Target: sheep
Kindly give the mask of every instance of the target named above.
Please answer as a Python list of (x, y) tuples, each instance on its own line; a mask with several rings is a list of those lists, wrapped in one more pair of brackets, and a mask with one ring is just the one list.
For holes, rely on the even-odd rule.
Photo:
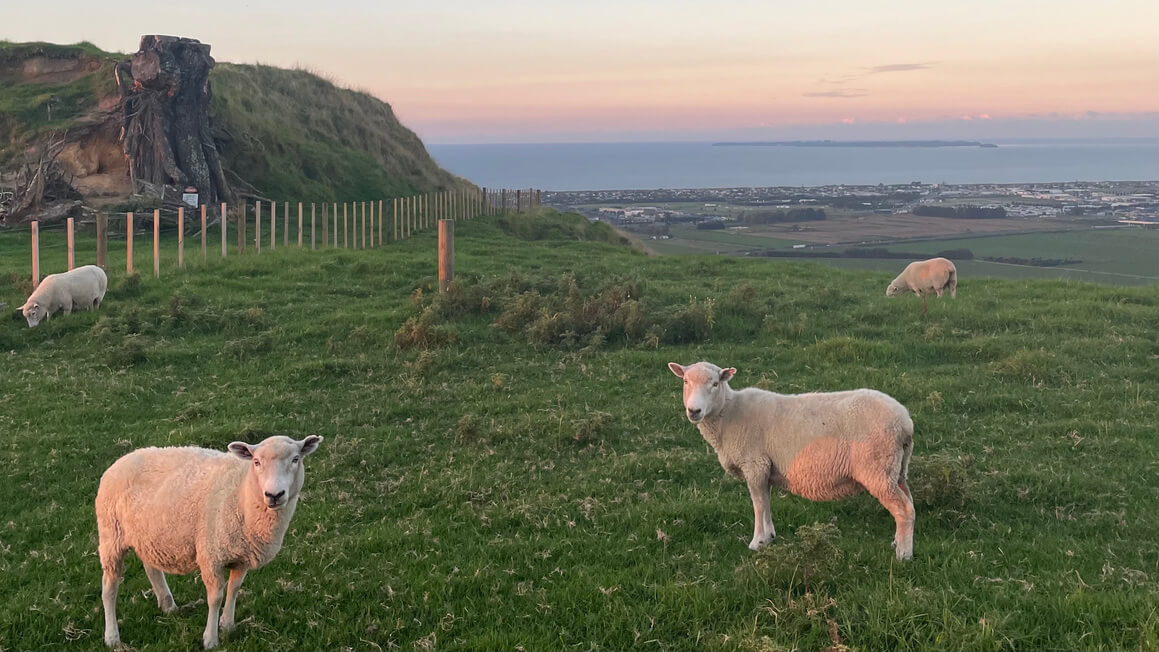
[(28, 298), (21, 310), (28, 323), (30, 328), (37, 326), (40, 321), (49, 317), (58, 310), (63, 310), (67, 316), (74, 309), (82, 310), (97, 309), (103, 300), (107, 287), (107, 276), (101, 267), (94, 265), (86, 265), (67, 272), (46, 276)]
[(196, 447), (143, 448), (127, 454), (112, 464), (102, 476), (95, 503), (99, 540), (99, 556), (103, 572), (102, 599), (105, 616), (105, 644), (113, 648), (121, 643), (116, 616), (116, 599), (123, 572), (123, 556), (132, 548), (143, 564), (161, 611), (168, 613), (177, 609), (164, 573), (186, 574), (199, 569), (207, 591), (208, 619), (202, 640), (206, 650), (218, 645), (219, 615), (226, 569), (230, 572), (219, 629), (228, 632), (234, 627), (236, 598), (247, 571), (267, 564), (277, 554), (294, 513), (304, 479), (303, 458), (316, 450), (324, 437), (311, 435), (299, 441), (283, 436), (271, 436), (255, 446), (239, 441), (229, 443), (228, 453)]
[(911, 263), (887, 286), (886, 297), (893, 297), (911, 291), (922, 298), (922, 314), (927, 314), (927, 295), (932, 293), (940, 297), (948, 289), (952, 297), (956, 298), (957, 274), (955, 265), (948, 259), (939, 257)]
[(891, 513), (897, 523), (894, 542), (897, 559), (911, 559), (915, 511), (906, 479), (913, 443), (913, 424), (906, 408), (888, 395), (871, 389), (791, 395), (780, 394), (756, 388), (731, 389), (728, 382), (738, 370), (701, 362), (686, 366), (673, 362), (667, 366), (684, 381), (683, 401), (687, 416), (715, 451), (725, 472), (746, 481), (754, 507), (754, 534), (748, 548), (755, 551), (776, 537), (770, 509), (770, 486), (775, 486), (812, 501), (840, 500), (866, 489)]

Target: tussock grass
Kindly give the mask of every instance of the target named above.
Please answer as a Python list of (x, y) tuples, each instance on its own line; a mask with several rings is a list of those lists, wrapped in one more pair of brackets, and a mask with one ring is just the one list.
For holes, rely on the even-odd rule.
[[(651, 258), (605, 241), (577, 239), (567, 220), (546, 214), (543, 239), (514, 238), (496, 219), (457, 224), (457, 288), (437, 295), (433, 234), (369, 251), (265, 252), (127, 281), (114, 265), (107, 302), (100, 311), (55, 318), (32, 330), (15, 318), (0, 320), (0, 477), (9, 491), (0, 511), (0, 640), (13, 649), (91, 650), (103, 647), (93, 501), (100, 475), (115, 458), (139, 446), (194, 444), (215, 447), (263, 433), (324, 434), (327, 442), (310, 460), (302, 502), (279, 558), (248, 577), (227, 649), (1035, 649), (1155, 649), (1157, 640), (1157, 505), (1155, 289), (1063, 282), (962, 279), (958, 299), (933, 302), (923, 318), (914, 302), (888, 301), (880, 290), (891, 276), (790, 262), (720, 258)], [(917, 426), (910, 484), (917, 506), (914, 560), (897, 564), (890, 547), (893, 519), (868, 495), (826, 504), (774, 493), (772, 507), (779, 538), (757, 555), (747, 550), (752, 511), (744, 484), (728, 477), (680, 409), (680, 386), (664, 364), (704, 359), (740, 368), (735, 384), (788, 392), (875, 387), (906, 404)], [(136, 650), (198, 649), (205, 604), (159, 615), (138, 561), (130, 559), (120, 602), (121, 634)], [(22, 304), (26, 240), (0, 235), (0, 300)], [(644, 338), (602, 327), (632, 300), (639, 303)], [(532, 343), (527, 327), (559, 315), (576, 337)], [(712, 325), (673, 343), (673, 319), (692, 310)], [(179, 604), (204, 598), (197, 576), (170, 578)], [(453, 332), (445, 341), (404, 347), (396, 333)]]

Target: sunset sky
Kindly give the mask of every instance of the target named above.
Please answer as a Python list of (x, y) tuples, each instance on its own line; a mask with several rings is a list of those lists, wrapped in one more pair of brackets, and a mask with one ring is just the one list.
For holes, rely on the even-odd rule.
[(301, 2), (156, 2), (144, 6), (60, 0), (50, 3), (19, 2), (3, 9), (0, 38), (17, 41), (92, 42), (107, 50), (133, 51), (143, 33), (186, 35), (211, 44), (217, 60), (308, 67), (389, 102), (405, 124), (431, 143), (687, 140), (730, 138), (1031, 137), (1159, 136), (1159, 1), (1109, 0), (1100, 3), (1041, 0), (911, 2), (907, 0), (781, 2), (592, 0), (573, 2), (506, 0), (479, 1)]

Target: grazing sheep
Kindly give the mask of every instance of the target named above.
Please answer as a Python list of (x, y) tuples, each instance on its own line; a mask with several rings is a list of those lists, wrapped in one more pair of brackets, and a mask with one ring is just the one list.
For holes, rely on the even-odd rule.
[(785, 395), (754, 388), (733, 390), (727, 385), (737, 369), (723, 369), (706, 361), (687, 366), (669, 362), (670, 371), (684, 380), (683, 402), (689, 419), (715, 451), (726, 473), (746, 480), (754, 508), (754, 536), (748, 547), (754, 551), (776, 537), (770, 510), (770, 485), (814, 501), (843, 499), (866, 489), (896, 518), (895, 544), (897, 559), (911, 559), (915, 512), (906, 480), (912, 449), (913, 424), (905, 407), (887, 395), (869, 388), (840, 392)]
[(161, 610), (167, 613), (177, 609), (165, 579), (165, 573), (187, 574), (199, 569), (207, 591), (208, 619), (202, 640), (206, 650), (218, 645), (218, 618), (226, 569), (230, 575), (219, 627), (227, 632), (234, 627), (236, 596), (248, 570), (261, 567), (273, 559), (279, 550), (297, 504), (304, 477), (302, 458), (316, 450), (323, 438), (312, 434), (299, 442), (284, 436), (269, 437), (256, 446), (237, 441), (228, 445), (229, 453), (193, 447), (143, 448), (121, 457), (103, 474), (96, 498), (100, 561), (103, 569), (102, 596), (105, 615), (105, 643), (112, 648), (120, 644), (115, 602), (123, 573), (123, 556), (131, 548), (142, 562)]
[(107, 287), (107, 277), (103, 269), (95, 265), (86, 265), (64, 273), (54, 274), (46, 276), (28, 298), (21, 310), (30, 327), (36, 327), (41, 320), (49, 317), (58, 310), (63, 310), (67, 316), (73, 309), (85, 310), (98, 308), (104, 297)]
[(940, 298), (947, 289), (956, 298), (957, 275), (956, 268), (950, 260), (941, 257), (911, 263), (887, 286), (886, 297), (893, 297), (908, 292), (913, 292), (922, 298), (922, 314), (927, 312), (927, 295), (935, 294)]

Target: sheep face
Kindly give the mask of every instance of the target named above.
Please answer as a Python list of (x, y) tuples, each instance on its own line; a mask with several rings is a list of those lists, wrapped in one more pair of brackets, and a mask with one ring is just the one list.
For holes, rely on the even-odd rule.
[(233, 455), (251, 463), (247, 481), (255, 484), (269, 509), (274, 510), (280, 509), (296, 498), (304, 482), (303, 458), (316, 450), (323, 438), (312, 434), (299, 442), (284, 436), (271, 437), (254, 446), (240, 441), (231, 443), (228, 448)]
[(723, 403), (724, 392), (728, 381), (736, 372), (735, 368), (722, 369), (716, 365), (706, 362), (700, 362), (686, 367), (674, 362), (669, 364), (670, 370), (684, 381), (683, 400), (686, 416), (691, 423), (697, 424), (717, 412)]
[(47, 317), (47, 309), (38, 303), (26, 303), (22, 308), (22, 313), (26, 319), (30, 327), (36, 327), (40, 321)]
[(906, 292), (908, 288), (901, 283), (895, 280), (896, 281), (890, 283), (886, 291), (886, 297), (893, 297), (898, 296)]

